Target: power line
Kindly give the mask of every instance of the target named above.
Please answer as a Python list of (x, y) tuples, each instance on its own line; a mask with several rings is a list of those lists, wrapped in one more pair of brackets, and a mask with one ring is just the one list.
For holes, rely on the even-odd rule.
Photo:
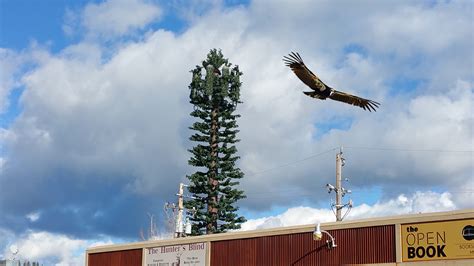
[[(414, 149), (402, 148), (380, 147), (375, 147), (353, 146), (344, 146), (345, 149), (373, 150), (386, 151), (414, 152), (425, 152), (448, 153), (474, 153), (474, 150), (454, 150), (432, 149)], [(320, 156), (332, 151), (334, 151), (338, 148), (332, 148), (323, 152), (316, 154), (294, 161), (282, 164), (271, 168), (248, 174), (247, 177), (253, 176), (272, 171), (278, 169), (293, 165), (307, 160)]]
[[(296, 188), (292, 189), (288, 189), (267, 191), (246, 193), (247, 196), (252, 196), (252, 198), (274, 198), (275, 194), (291, 196), (292, 195), (297, 196), (301, 196), (314, 195), (314, 191), (313, 189), (303, 190), (301, 190), (305, 188)], [(454, 189), (456, 190), (448, 190), (441, 192), (435, 192), (439, 194), (440, 194), (448, 192), (449, 193), (458, 193), (473, 194), (474, 190), (458, 190)], [(357, 192), (364, 191), (364, 189), (351, 189), (352, 193)], [(421, 191), (424, 192), (426, 191)], [(401, 193), (404, 194), (406, 193)]]
[(356, 149), (371, 150), (392, 151), (414, 152), (427, 152), (448, 153), (473, 153), (474, 151), (472, 150), (453, 150), (433, 149), (415, 149), (399, 148), (383, 147), (377, 148), (379, 147), (374, 147), (354, 146), (344, 146), (345, 149)]
[(257, 172), (251, 173), (250, 175), (246, 175), (247, 177), (252, 176), (258, 175), (263, 173), (275, 170), (281, 168), (289, 166), (295, 164), (311, 159), (325, 154), (331, 151), (337, 150), (336, 149), (336, 148), (332, 148), (323, 152), (306, 157), (296, 161), (294, 161), (287, 163), (271, 168)]

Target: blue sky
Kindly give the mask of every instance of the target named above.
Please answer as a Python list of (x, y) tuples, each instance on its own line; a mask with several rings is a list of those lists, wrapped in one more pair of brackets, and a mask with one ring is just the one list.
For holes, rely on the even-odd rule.
[(36, 41), (42, 43), (50, 43), (52, 50), (58, 51), (65, 47), (71, 41), (63, 33), (61, 25), (63, 24), (65, 16), (66, 8), (75, 9), (84, 5), (88, 1), (62, 1), (58, 0), (48, 1), (30, 1), (26, 0), (12, 1), (1, 1), (1, 16), (0, 20), (2, 26), (0, 43), (3, 48), (8, 48), (18, 50), (26, 49), (30, 46), (32, 41)]
[[(188, 101), (189, 71), (204, 58), (210, 49), (219, 47), (232, 64), (238, 64), (243, 74), (242, 103), (238, 109), (240, 115), (239, 166), (246, 174), (240, 185), (248, 197), (239, 202), (240, 212), (250, 220), (242, 226), (246, 230), (335, 220), (329, 205), (331, 199), (325, 189), (326, 183), (334, 183), (335, 155), (340, 146), (344, 146), (345, 165), (343, 170), (355, 207), (347, 219), (468, 208), (473, 208), (472, 145), (473, 52), (472, 1), (434, 1), (426, 2), (398, 1), (327, 2), (323, 1), (164, 1), (142, 0), (68, 1), (0, 0), (0, 188), (10, 187), (0, 194), (0, 258), (8, 258), (8, 245), (17, 244), (25, 254), (46, 239), (51, 245), (30, 258), (52, 265), (76, 265), (82, 263), (81, 255), (87, 246), (139, 240), (139, 231), (148, 226), (147, 212), (156, 214), (163, 238), (167, 234), (162, 204), (174, 201), (177, 187), (194, 170), (187, 164), (192, 108)], [(310, 99), (301, 92), (308, 90), (282, 62), (282, 57), (292, 51), (299, 52), (309, 68), (331, 87), (380, 102), (381, 106), (375, 113), (337, 102)], [(352, 11), (341, 13), (341, 8)]]

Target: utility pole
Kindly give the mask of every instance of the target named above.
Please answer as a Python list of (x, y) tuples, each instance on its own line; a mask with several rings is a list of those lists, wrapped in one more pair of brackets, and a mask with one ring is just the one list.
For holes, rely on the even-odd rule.
[[(191, 223), (190, 218), (186, 219), (186, 224), (183, 223), (184, 214), (185, 210), (187, 214), (193, 213), (195, 212), (194, 208), (191, 210), (184, 208), (184, 197), (191, 198), (195, 199), (193, 197), (184, 195), (184, 187), (189, 187), (183, 183), (179, 183), (178, 193), (175, 195), (178, 196), (178, 204), (166, 202), (164, 206), (165, 213), (166, 213), (169, 220), (174, 219), (174, 238), (184, 237), (191, 234)], [(168, 214), (170, 209), (172, 210), (172, 215)]]
[(184, 207), (183, 204), (184, 188), (185, 184), (181, 183), (180, 182), (179, 187), (178, 194), (176, 194), (178, 197), (178, 211), (176, 221), (175, 239), (180, 237), (183, 236), (183, 222), (182, 224), (183, 218), (183, 211)]
[(343, 206), (342, 204), (341, 206), (342, 200), (342, 189), (341, 191), (342, 185), (341, 186), (342, 180), (342, 167), (343, 163), (342, 152), (342, 148), (341, 146), (340, 152), (336, 154), (336, 191), (335, 189), (336, 195), (336, 221), (342, 221), (341, 211)]
[[(328, 193), (331, 193), (331, 191), (335, 191), (336, 195), (336, 202), (331, 204), (331, 209), (335, 208), (336, 221), (342, 221), (345, 217), (350, 211), (353, 205), (352, 200), (345, 204), (342, 203), (342, 198), (347, 194), (351, 193), (351, 191), (346, 189), (342, 186), (342, 168), (345, 164), (345, 160), (343, 157), (343, 149), (341, 146), (339, 153), (336, 154), (336, 187), (330, 184), (327, 184)], [(342, 210), (344, 207), (349, 207), (344, 216), (342, 216)], [(346, 177), (346, 181), (348, 180)]]

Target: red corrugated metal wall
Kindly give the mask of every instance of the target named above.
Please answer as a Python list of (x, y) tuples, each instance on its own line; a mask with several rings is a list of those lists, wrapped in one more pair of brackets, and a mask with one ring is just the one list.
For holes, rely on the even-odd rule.
[(88, 260), (88, 265), (91, 266), (142, 266), (142, 249), (135, 249), (133, 250), (126, 250), (122, 251), (110, 252), (98, 253), (90, 254)]
[(326, 236), (320, 241), (314, 241), (312, 237), (312, 233), (303, 233), (287, 235), (283, 235), (231, 240), (219, 241), (211, 243), (211, 266), (230, 266), (234, 265), (238, 266), (255, 265), (259, 266), (290, 265), (310, 266), (311, 265), (336, 265), (370, 263), (384, 263), (395, 262), (395, 229), (393, 225), (335, 230), (329, 232), (335, 237), (337, 246), (335, 249), (328, 250), (325, 244)]

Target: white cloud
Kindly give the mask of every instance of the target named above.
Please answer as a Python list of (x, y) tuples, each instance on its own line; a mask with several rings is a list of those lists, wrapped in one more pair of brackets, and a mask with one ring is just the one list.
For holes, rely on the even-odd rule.
[[(453, 210), (457, 208), (451, 198), (453, 198), (449, 192), (439, 193), (429, 191), (423, 192), (419, 191), (408, 197), (402, 194), (396, 198), (385, 201), (378, 202), (371, 206), (366, 204), (359, 205), (354, 207), (344, 220), (349, 220), (399, 215), (406, 214), (436, 212)], [(289, 226), (311, 224), (315, 224), (319, 222), (332, 222), (336, 220), (332, 210), (326, 209), (318, 209), (300, 206), (290, 208), (282, 214), (254, 219), (250, 219), (242, 225), (241, 231)]]
[[(12, 50), (3, 48), (0, 47), (0, 115), (7, 111), (10, 104), (9, 101), (9, 96), (12, 90), (18, 87), (19, 84), (17, 76), (20, 68), (24, 62), (25, 58), (20, 54)], [(2, 127), (4, 125), (0, 125)]]
[(447, 211), (456, 209), (456, 206), (452, 199), (452, 196), (450, 192), (439, 193), (428, 191), (423, 192), (417, 191), (417, 192), (408, 197), (403, 194), (394, 199), (377, 203), (372, 206), (365, 204), (355, 207), (350, 216), (351, 219), (377, 217), (395, 215), (418, 213), (423, 213), (443, 211)]
[(242, 231), (251, 230), (270, 228), (284, 227), (289, 226), (311, 224), (319, 222), (329, 222), (335, 220), (334, 215), (331, 210), (325, 209), (316, 209), (309, 207), (298, 206), (290, 208), (283, 213), (278, 215), (254, 219), (250, 219), (246, 222), (242, 224), (241, 229)]
[[(107, 0), (98, 4), (91, 3), (86, 6), (83, 12), (82, 22), (88, 32), (94, 35), (101, 35), (108, 37), (121, 36), (137, 29), (142, 29), (150, 23), (160, 18), (162, 11), (160, 7), (151, 1), (139, 0)], [(66, 32), (71, 32), (71, 28), (65, 27)]]
[[(391, 49), (404, 55), (410, 56), (415, 52), (421, 50), (425, 53), (430, 53), (432, 54), (441, 52), (447, 48), (466, 42), (465, 36), (473, 35), (468, 28), (463, 25), (465, 20), (469, 20), (467, 12), (459, 12), (461, 8), (468, 8), (473, 7), (471, 3), (465, 2), (454, 5), (447, 3), (439, 2), (431, 7), (427, 7), (422, 5), (406, 6), (401, 5), (390, 13), (378, 14), (371, 16), (370, 20), (374, 25), (373, 30), (374, 38), (378, 41), (373, 44), (379, 49)], [(393, 40), (398, 40), (404, 44), (402, 45), (390, 41)], [(449, 21), (455, 18), (457, 18), (453, 21)]]
[(70, 37), (74, 36), (75, 32), (75, 27), (79, 18), (78, 14), (73, 11), (70, 9), (66, 9), (65, 11), (64, 18), (64, 22), (62, 26), (62, 29), (65, 35)]
[[(454, 186), (452, 187), (453, 195), (453, 199), (456, 203), (456, 205), (460, 208), (473, 209), (474, 207), (474, 177), (473, 179), (471, 175), (471, 178), (466, 178), (465, 182), (462, 185), (458, 186)], [(474, 156), (471, 156), (471, 165), (474, 165)]]
[(38, 211), (30, 213), (27, 215), (26, 214), (26, 218), (28, 218), (31, 222), (35, 222), (36, 221), (41, 217), (41, 213)]
[(12, 231), (6, 229), (0, 228), (0, 259), (11, 259), (12, 257), (10, 250), (11, 245), (13, 244), (14, 234)]
[(16, 259), (22, 261), (35, 261), (45, 265), (65, 266), (74, 265), (84, 265), (84, 257), (86, 248), (99, 245), (103, 245), (114, 244), (110, 239), (106, 238), (99, 240), (88, 240), (71, 238), (65, 235), (46, 232), (42, 231), (38, 232), (32, 231), (28, 231), (24, 234), (16, 237), (13, 233), (6, 231), (0, 231), (0, 239), (4, 238), (9, 240), (9, 244), (3, 252), (3, 258), (11, 258), (12, 255), (9, 249), (10, 246), (14, 245), (18, 247), (19, 252), (16, 256)]

